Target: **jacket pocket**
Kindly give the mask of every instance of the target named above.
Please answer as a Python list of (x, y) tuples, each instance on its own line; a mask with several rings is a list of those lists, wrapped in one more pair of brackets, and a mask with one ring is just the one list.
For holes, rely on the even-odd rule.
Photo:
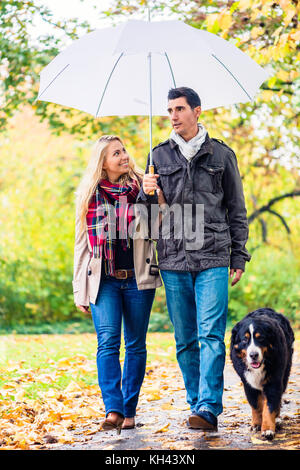
[(215, 166), (199, 165), (198, 169), (199, 185), (199, 190), (206, 192), (216, 193), (222, 190), (222, 178), (224, 170), (224, 167), (219, 166)]
[(231, 238), (230, 234), (229, 225), (225, 222), (221, 222), (219, 223), (211, 223), (207, 224), (207, 226), (214, 234), (214, 252), (217, 253), (224, 251), (228, 251), (228, 250), (231, 245)]
[(160, 166), (157, 170), (160, 177), (161, 185), (166, 201), (169, 205), (171, 203), (177, 193), (182, 190), (183, 172), (184, 168), (180, 165), (168, 165), (166, 166)]

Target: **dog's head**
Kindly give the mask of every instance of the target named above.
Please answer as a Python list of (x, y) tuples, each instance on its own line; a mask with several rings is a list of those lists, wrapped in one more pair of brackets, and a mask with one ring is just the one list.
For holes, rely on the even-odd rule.
[(263, 364), (265, 359), (272, 349), (273, 333), (268, 321), (266, 322), (256, 319), (249, 319), (248, 320), (239, 322), (232, 330), (231, 343), (231, 355), (235, 355), (241, 359), (246, 364), (247, 368), (254, 369), (259, 369)]

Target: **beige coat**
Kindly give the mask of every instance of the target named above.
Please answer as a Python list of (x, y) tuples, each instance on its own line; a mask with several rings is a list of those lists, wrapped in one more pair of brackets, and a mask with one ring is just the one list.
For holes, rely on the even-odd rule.
[[(92, 258), (92, 249), (89, 240), (87, 230), (80, 234), (80, 220), (78, 214), (76, 214), (75, 231), (74, 264), (73, 285), (74, 301), (76, 305), (88, 306), (90, 302), (94, 304), (97, 298), (101, 277), (101, 272), (102, 258)], [(133, 241), (133, 252), (135, 276), (138, 288), (140, 290), (155, 288), (160, 287), (162, 284), (157, 265), (155, 247), (152, 240), (145, 238), (135, 238)], [(136, 213), (136, 231), (145, 236), (148, 232), (147, 222), (142, 221)]]

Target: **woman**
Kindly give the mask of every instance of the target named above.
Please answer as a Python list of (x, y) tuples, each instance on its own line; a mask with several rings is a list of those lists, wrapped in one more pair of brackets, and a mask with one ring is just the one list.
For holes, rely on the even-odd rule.
[[(134, 163), (127, 153), (120, 138), (116, 136), (103, 136), (96, 143), (87, 169), (77, 190), (73, 288), (75, 305), (83, 312), (89, 312), (89, 304), (98, 340), (97, 359), (98, 379), (105, 407), (106, 417), (102, 424), (102, 430), (116, 429), (118, 433), (135, 426), (135, 416), (139, 393), (144, 378), (146, 361), (146, 334), (151, 310), (156, 288), (162, 285), (156, 264), (155, 249), (150, 239), (129, 237), (131, 223), (136, 222), (136, 231), (138, 226), (138, 217), (135, 211), (135, 204), (142, 180), (142, 172), (136, 168)], [(124, 338), (126, 351), (121, 386), (121, 370), (119, 356), (122, 319), (124, 324)]]

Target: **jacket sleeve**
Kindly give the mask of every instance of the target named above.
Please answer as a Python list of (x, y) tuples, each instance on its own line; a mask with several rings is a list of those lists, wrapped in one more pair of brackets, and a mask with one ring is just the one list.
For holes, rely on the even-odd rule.
[(230, 262), (230, 268), (245, 270), (245, 265), (246, 261), (250, 261), (251, 256), (247, 250), (246, 245), (248, 238), (249, 230), (242, 183), (240, 175), (236, 156), (232, 150), (230, 150), (227, 155), (222, 184), (230, 229), (231, 242), (232, 240)]
[(74, 257), (73, 279), (72, 283), (73, 285), (74, 303), (77, 305), (83, 305), (88, 306), (89, 304), (88, 288), (87, 277), (87, 272), (88, 266), (90, 259), (90, 254), (87, 240), (87, 236), (86, 231), (80, 232), (80, 219), (78, 213), (76, 209), (75, 228), (75, 234)]

